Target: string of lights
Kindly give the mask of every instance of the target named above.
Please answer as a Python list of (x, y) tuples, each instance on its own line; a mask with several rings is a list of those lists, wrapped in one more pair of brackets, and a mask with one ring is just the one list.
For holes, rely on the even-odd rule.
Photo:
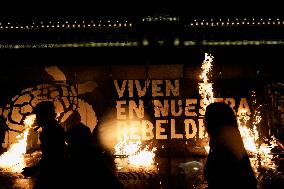
[[(284, 23), (284, 19), (280, 18), (224, 18), (215, 18), (201, 19), (187, 18), (165, 15), (156, 15), (152, 16), (142, 17), (138, 19), (128, 18), (118, 18), (114, 19), (98, 18), (94, 19), (88, 18), (71, 18), (58, 19), (52, 18), (44, 19), (38, 18), (18, 20), (12, 19), (0, 19), (0, 32), (4, 32), (0, 41), (0, 49), (42, 48), (75, 48), (86, 47), (90, 48), (95, 47), (145, 47), (154, 45), (159, 47), (168, 46), (176, 47), (205, 46), (243, 46), (272, 45), (283, 45), (284, 41), (281, 36), (280, 32), (277, 33), (278, 37), (270, 37), (275, 31), (269, 30), (270, 33), (265, 36), (260, 35), (256, 36), (252, 34), (253, 30), (249, 30), (251, 33), (245, 35), (245, 39), (239, 35), (225, 30), (225, 37), (219, 36), (214, 39), (213, 35), (219, 35), (219, 33), (204, 34), (202, 38), (199, 38), (199, 28), (205, 28), (207, 29), (221, 27), (234, 27), (241, 28), (244, 26), (248, 26), (252, 28), (258, 28), (260, 25), (262, 29), (268, 26), (275, 25), (278, 31)], [(157, 33), (147, 33), (148, 27), (140, 31), (135, 29), (143, 28), (143, 23), (147, 24), (151, 22), (154, 26), (158, 22), (167, 23), (170, 28), (171, 24), (178, 23), (181, 27), (177, 27), (176, 33), (172, 33), (176, 37), (161, 37), (159, 32), (157, 37), (153, 36)], [(34, 41), (30, 35), (26, 35), (25, 29), (32, 33), (34, 31), (44, 31), (36, 33), (38, 39), (43, 39), (40, 41)], [(64, 32), (69, 30), (82, 32), (77, 35), (65, 35)], [(48, 43), (45, 39), (50, 34), (53, 38)], [(55, 31), (62, 31), (58, 36), (54, 37)], [(6, 37), (6, 32), (19, 31), (19, 33), (13, 32)], [(83, 33), (91, 30), (94, 31), (95, 34)], [(134, 34), (133, 31), (139, 31), (139, 35)], [(81, 35), (84, 40), (79, 41)], [(121, 30), (127, 33), (116, 32)], [(110, 31), (110, 33), (106, 32), (102, 33), (101, 31)], [(167, 27), (162, 31), (167, 32)], [(254, 36), (250, 40), (248, 36)], [(182, 30), (184, 34), (180, 35)], [(132, 35), (132, 39), (128, 38)], [(23, 41), (20, 43), (17, 41)], [(45, 33), (45, 31), (50, 33)]]
[(84, 43), (50, 43), (32, 44), (0, 44), (0, 49), (14, 49), (33, 48), (72, 48), (91, 47), (132, 47), (139, 46), (139, 42), (88, 42)]
[(218, 19), (194, 19), (194, 20), (190, 22), (191, 23), (185, 26), (190, 27), (200, 27), (204, 26), (209, 27), (236, 26), (263, 26), (280, 25), (284, 25), (284, 19), (276, 18), (242, 18), (244, 19), (237, 18), (231, 19), (233, 18), (228, 18), (224, 19), (220, 18)]
[[(14, 21), (0, 21), (0, 30), (27, 30), (50, 29), (75, 29), (82, 28), (80, 29), (97, 28), (110, 28), (114, 29), (125, 28), (129, 28), (133, 27), (133, 22), (126, 19), (122, 20), (112, 20), (108, 19), (92, 20), (73, 20), (54, 20), (44, 21), (40, 20), (36, 21), (31, 20), (30, 22), (21, 23)], [(227, 27), (250, 26), (261, 26), (284, 25), (284, 18), (222, 18), (200, 19), (182, 19), (178, 17), (162, 16), (147, 16), (137, 21), (143, 23), (167, 22), (169, 23), (178, 22), (182, 24), (187, 28), (196, 27)]]
[[(80, 43), (76, 42), (72, 43), (56, 43), (24, 44), (1, 44), (0, 42), (0, 49), (14, 49), (35, 48), (76, 48), (109, 47), (131, 47), (148, 46), (149, 44), (150, 43), (145, 43), (145, 41), (140, 42), (138, 41), (130, 41), (126, 42), (88, 42)], [(252, 45), (250, 46), (259, 45), (284, 45), (284, 41), (278, 40), (280, 41), (274, 40), (264, 40), (260, 41), (252, 40), (253, 41), (247, 40), (240, 40), (236, 41), (203, 41), (200, 43), (196, 41), (184, 41), (183, 43), (175, 44), (173, 42), (173, 46), (194, 46), (198, 45), (209, 46), (247, 46)]]
[(29, 30), (50, 29), (60, 29), (64, 28), (65, 29), (94, 28), (127, 28), (132, 27), (132, 23), (131, 23), (126, 20), (122, 21), (116, 20), (117, 21), (105, 20), (96, 20), (98, 21), (90, 20), (86, 21), (84, 20), (80, 21), (76, 21), (76, 20), (71, 21), (65, 20), (67, 21), (40, 21), (28, 23), (21, 23), (9, 21), (4, 22), (0, 22), (0, 30)]

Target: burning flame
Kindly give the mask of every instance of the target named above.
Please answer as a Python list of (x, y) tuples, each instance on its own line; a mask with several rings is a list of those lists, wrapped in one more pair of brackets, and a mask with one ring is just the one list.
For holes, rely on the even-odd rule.
[(155, 147), (150, 150), (150, 146), (148, 145), (147, 144), (145, 148), (142, 148), (142, 144), (140, 140), (136, 141), (136, 142), (128, 140), (129, 139), (123, 139), (125, 140), (119, 142), (115, 147), (115, 155), (121, 156), (125, 156), (127, 157), (127, 161), (122, 160), (118, 160), (116, 161), (118, 169), (121, 169), (125, 167), (129, 169), (133, 169), (136, 170), (140, 168), (142, 168), (145, 172), (145, 170), (150, 171), (154, 171), (156, 170), (155, 165), (155, 160), (154, 162), (156, 148)]
[(209, 54), (205, 53), (205, 58), (202, 64), (201, 69), (202, 67), (202, 72), (200, 76), (200, 80), (201, 78), (203, 82), (201, 83), (199, 83), (199, 93), (201, 96), (203, 100), (203, 109), (205, 110), (208, 105), (213, 102), (214, 102), (213, 92), (213, 88), (212, 83), (209, 83), (209, 74), (212, 69), (213, 56)]
[[(262, 167), (274, 169), (277, 167), (272, 160), (273, 156), (271, 153), (271, 149), (277, 145), (277, 140), (273, 135), (270, 141), (266, 140), (266, 143), (260, 143), (259, 139), (258, 124), (262, 121), (261, 113), (259, 109), (261, 105), (255, 109), (254, 114), (252, 118), (252, 124), (249, 128), (248, 122), (251, 118), (247, 113), (247, 109), (242, 109), (238, 118), (238, 123), (240, 132), (243, 140), (244, 146), (248, 153), (250, 157), (251, 164), (256, 174), (258, 174), (258, 168)], [(209, 75), (212, 68), (212, 63), (214, 57), (206, 53), (205, 54), (205, 59), (202, 64), (201, 69), (202, 67), (202, 72), (200, 77), (204, 83), (199, 83), (199, 93), (203, 100), (203, 110), (205, 110), (208, 105), (214, 101), (214, 97), (212, 83), (209, 83)], [(210, 149), (209, 144), (208, 143), (203, 146), (208, 154)], [(256, 104), (255, 95), (256, 97), (254, 90), (252, 93), (253, 103)]]
[(25, 128), (31, 128), (36, 118), (36, 115), (34, 114), (30, 114), (32, 115), (27, 116), (24, 121)]
[(261, 112), (257, 109), (262, 106), (259, 106), (255, 111), (252, 122), (252, 129), (248, 128), (248, 122), (250, 118), (246, 113), (245, 109), (238, 118), (239, 128), (244, 144), (245, 148), (247, 151), (250, 157), (251, 164), (255, 173), (258, 174), (258, 171), (260, 167), (274, 169), (278, 168), (277, 167), (273, 161), (273, 156), (271, 153), (271, 149), (277, 146), (277, 142), (276, 137), (272, 136), (270, 141), (266, 139), (266, 143), (260, 143), (258, 129), (257, 131), (258, 125), (262, 119), (260, 113)]
[[(201, 76), (200, 74), (200, 79), (202, 79), (202, 83), (199, 83), (199, 93), (203, 101), (202, 103), (203, 103), (202, 109), (205, 111), (207, 106), (211, 103), (214, 102), (214, 96), (212, 83), (208, 82), (209, 80), (210, 70), (211, 72), (212, 68), (213, 56), (207, 53), (205, 53), (205, 58), (203, 62), (201, 67), (202, 71)], [(205, 141), (204, 146), (205, 150), (207, 153), (208, 154), (210, 149), (209, 145), (209, 141)]]
[(12, 172), (21, 172), (24, 167), (26, 166), (24, 158), (24, 154), (26, 153), (27, 139), (29, 132), (30, 129), (35, 119), (35, 115), (33, 114), (28, 116), (27, 116), (24, 121), (25, 126), (22, 133), (21, 133), (16, 137), (19, 139), (17, 143), (11, 145), (9, 149), (4, 153), (0, 156), (0, 168), (2, 168), (7, 171)]

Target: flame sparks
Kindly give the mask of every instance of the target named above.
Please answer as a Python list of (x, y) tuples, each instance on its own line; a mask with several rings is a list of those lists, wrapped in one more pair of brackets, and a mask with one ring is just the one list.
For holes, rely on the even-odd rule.
[(31, 128), (36, 118), (36, 115), (34, 114), (30, 114), (32, 115), (27, 116), (24, 121), (25, 128)]
[(24, 167), (26, 166), (24, 158), (24, 154), (26, 153), (27, 141), (28, 134), (31, 127), (34, 122), (35, 118), (35, 115), (28, 115), (24, 121), (25, 126), (23, 132), (21, 133), (17, 136), (18, 140), (18, 142), (14, 144), (12, 144), (8, 150), (0, 156), (0, 168), (2, 168), (6, 171), (13, 172), (21, 172)]
[(248, 126), (248, 122), (250, 118), (246, 113), (245, 109), (238, 118), (239, 128), (244, 144), (244, 146), (248, 153), (250, 157), (250, 161), (254, 171), (255, 172), (257, 176), (259, 171), (258, 171), (260, 167), (268, 169), (268, 168), (272, 169), (276, 169), (277, 167), (273, 161), (273, 156), (271, 153), (271, 149), (277, 146), (277, 142), (276, 138), (272, 135), (270, 142), (268, 139), (264, 139), (267, 141), (262, 143), (261, 142), (259, 138), (258, 125), (261, 121), (262, 119), (260, 113), (261, 112), (257, 109), (262, 106), (259, 106), (255, 111), (255, 112), (252, 119), (252, 125), (251, 130)]
[[(213, 56), (207, 53), (205, 53), (205, 58), (201, 66), (202, 72), (200, 75), (200, 79), (202, 79), (202, 83), (199, 83), (199, 93), (202, 99), (202, 107), (203, 111), (205, 111), (207, 106), (211, 103), (214, 102), (214, 98), (213, 87), (212, 83), (208, 82), (209, 80), (210, 71), (212, 70), (213, 62)], [(205, 151), (207, 152), (208, 155), (210, 149), (209, 145), (209, 141), (205, 141), (204, 144)]]
[[(271, 153), (271, 149), (277, 146), (277, 140), (273, 135), (270, 141), (266, 139), (266, 143), (261, 143), (259, 136), (258, 128), (260, 123), (262, 119), (260, 109), (261, 105), (254, 109), (254, 113), (249, 127), (249, 121), (251, 118), (248, 114), (246, 109), (240, 110), (240, 114), (238, 117), (238, 123), (241, 136), (243, 140), (244, 146), (248, 153), (250, 157), (251, 164), (256, 174), (257, 174), (260, 167), (275, 169), (277, 167), (272, 160), (273, 156)], [(212, 63), (214, 57), (206, 53), (205, 54), (205, 58), (201, 66), (202, 72), (200, 76), (203, 82), (199, 84), (199, 93), (203, 101), (203, 110), (205, 111), (207, 106), (214, 101), (214, 97), (212, 83), (209, 82), (209, 76), (212, 69)], [(203, 146), (208, 154), (210, 149), (209, 144), (208, 143)], [(253, 104), (257, 104), (255, 99), (256, 95), (254, 91), (252, 93)]]
[(127, 161), (126, 161), (122, 159), (116, 161), (118, 169), (121, 169), (125, 167), (128, 169), (136, 170), (141, 168), (145, 171), (156, 171), (155, 162), (156, 161), (154, 161), (156, 148), (155, 147), (150, 150), (150, 146), (148, 145), (147, 144), (145, 148), (142, 148), (142, 144), (140, 140), (136, 141), (136, 142), (128, 140), (129, 139), (123, 139), (125, 140), (119, 142), (115, 147), (115, 155), (121, 156), (125, 156), (127, 157)]
[(213, 102), (214, 102), (213, 92), (213, 88), (212, 83), (209, 83), (209, 76), (210, 72), (212, 69), (213, 56), (207, 53), (205, 53), (205, 58), (201, 66), (202, 72), (200, 76), (200, 80), (201, 78), (203, 82), (201, 83), (199, 83), (199, 93), (201, 96), (203, 100), (203, 109), (205, 110), (208, 105)]

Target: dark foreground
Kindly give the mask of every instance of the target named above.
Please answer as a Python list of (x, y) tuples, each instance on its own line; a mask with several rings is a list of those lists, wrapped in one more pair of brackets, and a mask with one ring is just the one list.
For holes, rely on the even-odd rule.
[[(158, 164), (158, 170), (157, 172), (149, 170), (146, 170), (142, 168), (134, 170), (132, 168), (131, 170), (123, 168), (118, 170), (118, 179), (122, 182), (126, 189), (196, 189), (203, 189), (207, 187), (206, 183), (203, 178), (202, 174), (203, 166), (205, 162), (206, 158), (204, 157), (176, 157), (174, 158), (157, 158), (156, 161)], [(6, 170), (0, 169), (0, 189), (32, 189), (35, 183), (35, 178), (26, 178), (20, 173), (13, 173)], [(281, 189), (284, 185), (284, 173), (281, 165), (277, 170), (263, 170), (261, 175), (258, 177), (259, 183), (259, 189)], [(27, 165), (34, 163), (39, 157), (36, 155), (32, 156), (28, 154), (25, 158)], [(283, 164), (283, 160), (278, 162)]]

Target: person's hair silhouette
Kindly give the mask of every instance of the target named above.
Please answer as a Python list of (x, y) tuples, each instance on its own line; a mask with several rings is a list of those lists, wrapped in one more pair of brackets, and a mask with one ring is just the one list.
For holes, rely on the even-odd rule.
[(236, 116), (233, 109), (228, 105), (224, 103), (219, 102), (215, 102), (207, 106), (205, 114), (205, 127), (208, 133), (210, 141), (209, 143), (210, 149), (205, 166), (204, 172), (205, 178), (207, 181), (209, 189), (235, 189), (244, 188), (248, 189), (257, 188), (257, 182), (252, 169), (249, 158), (244, 146), (240, 133), (238, 129), (238, 124)]
[(91, 143), (91, 132), (90, 128), (82, 123), (80, 114), (75, 110), (68, 119), (69, 128), (66, 132), (66, 139), (68, 152), (66, 178), (67, 176), (67, 188), (82, 188), (86, 189), (91, 188), (105, 188), (122, 189), (123, 187), (122, 183), (118, 179), (111, 168), (101, 149), (93, 147)]
[(91, 131), (89, 127), (85, 125), (81, 122), (81, 117), (79, 113), (80, 112), (74, 111), (73, 112), (66, 121), (68, 124), (68, 128), (66, 132), (66, 140), (67, 144), (68, 154), (69, 155), (73, 158), (77, 157), (78, 158), (84, 158), (86, 154), (84, 153), (89, 153), (91, 142)]
[(34, 188), (60, 188), (60, 184), (61, 180), (60, 179), (63, 169), (64, 158), (65, 146), (65, 133), (63, 128), (56, 119), (55, 109), (52, 101), (42, 101), (35, 106), (32, 113), (36, 115), (36, 121), (38, 128), (42, 128), (39, 138), (40, 140), (40, 144), (42, 155), (41, 159), (38, 164), (31, 167), (24, 168), (22, 174), (26, 176), (31, 176), (39, 172), (38, 181)]

